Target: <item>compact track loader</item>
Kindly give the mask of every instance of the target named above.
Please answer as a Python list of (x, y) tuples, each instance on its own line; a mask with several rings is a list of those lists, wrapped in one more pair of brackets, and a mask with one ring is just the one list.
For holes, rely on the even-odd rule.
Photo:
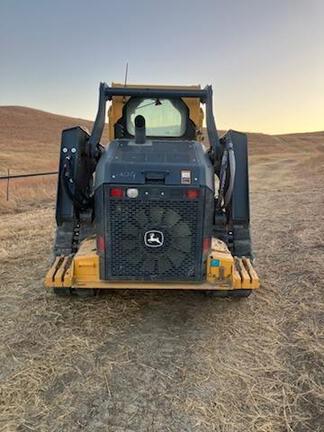
[[(196, 86), (179, 87), (173, 86), (137, 86), (100, 83), (99, 106), (91, 134), (80, 126), (62, 131), (57, 195), (56, 214), (57, 227), (54, 248), (55, 259), (46, 276), (45, 285), (59, 294), (93, 295), (97, 289), (183, 289), (200, 290), (223, 297), (247, 297), (260, 283), (253, 267), (250, 228), (248, 161), (247, 135), (231, 130), (219, 139), (213, 115), (212, 88)], [(109, 100), (111, 104), (108, 112), (110, 144), (104, 147), (101, 142), (106, 116), (106, 105)], [(201, 106), (205, 106), (208, 145), (204, 143), (203, 122), (204, 112)]]

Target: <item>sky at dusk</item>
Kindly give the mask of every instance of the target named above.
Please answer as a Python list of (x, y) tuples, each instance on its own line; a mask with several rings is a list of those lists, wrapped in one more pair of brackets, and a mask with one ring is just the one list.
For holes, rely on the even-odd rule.
[(0, 0), (0, 105), (22, 105), (71, 116), (92, 119), (96, 113), (99, 81), (124, 81), (125, 63), (129, 63), (128, 83), (165, 84), (213, 84), (215, 115), (218, 128), (269, 133), (283, 133), (324, 130), (324, 0), (138, 0), (54, 0)]

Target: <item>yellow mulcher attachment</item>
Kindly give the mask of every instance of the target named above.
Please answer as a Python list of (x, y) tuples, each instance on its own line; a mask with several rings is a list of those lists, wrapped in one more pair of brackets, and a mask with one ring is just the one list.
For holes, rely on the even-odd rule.
[[(253, 256), (250, 235), (250, 220), (247, 136), (231, 130), (219, 139), (214, 119), (211, 86), (166, 86), (108, 85), (101, 82), (99, 92), (99, 108), (91, 134), (81, 127), (66, 129), (62, 134), (56, 208), (57, 227), (54, 248), (55, 260), (46, 276), (45, 285), (58, 293), (78, 293), (103, 289), (171, 289), (200, 290), (220, 296), (245, 297), (261, 285), (251, 262)], [(100, 143), (105, 123), (107, 102), (111, 102), (108, 112), (109, 144), (104, 147)], [(204, 112), (205, 107), (207, 142), (203, 127)]]

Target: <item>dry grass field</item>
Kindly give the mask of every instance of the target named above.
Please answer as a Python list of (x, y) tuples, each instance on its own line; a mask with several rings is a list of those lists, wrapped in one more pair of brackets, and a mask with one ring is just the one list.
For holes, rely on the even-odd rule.
[[(323, 432), (324, 412), (323, 280), (324, 276), (324, 133), (277, 136), (250, 134), (250, 159), (252, 222), (257, 269), (262, 281), (262, 288), (247, 299), (237, 301), (211, 298), (195, 292), (137, 291), (106, 292), (93, 299), (59, 298), (43, 288), (43, 278), (49, 263), (54, 230), (53, 184), (39, 185), (49, 197), (37, 199), (38, 191), (33, 187), (12, 206), (1, 211), (0, 220), (0, 432), (56, 431), (167, 432)], [(4, 131), (3, 117), (11, 127), (10, 136), (0, 139), (0, 168), (14, 167), (23, 171), (55, 168), (59, 141), (59, 131), (70, 119), (20, 108), (0, 108), (0, 123)], [(29, 117), (30, 128), (15, 123), (16, 113)], [(36, 152), (36, 161), (30, 154)]]
[[(58, 154), (62, 129), (79, 125), (91, 130), (92, 122), (84, 120), (56, 115), (30, 108), (11, 106), (0, 107), (0, 123), (2, 132), (0, 136), (0, 176), (6, 176), (9, 168), (11, 175), (38, 172), (49, 172), (56, 171), (58, 167)], [(9, 190), (10, 201), (6, 202), (6, 181), (0, 181), (0, 214), (20, 212), (38, 205), (52, 204), (55, 196), (56, 178), (52, 177), (41, 177), (39, 178), (28, 178), (11, 180)]]

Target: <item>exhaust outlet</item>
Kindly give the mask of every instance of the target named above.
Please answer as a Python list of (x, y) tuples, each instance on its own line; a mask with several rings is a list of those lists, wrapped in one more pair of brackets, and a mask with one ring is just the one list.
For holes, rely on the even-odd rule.
[(141, 115), (137, 115), (135, 118), (135, 143), (138, 144), (144, 144), (146, 139), (146, 133), (145, 122), (145, 118)]

